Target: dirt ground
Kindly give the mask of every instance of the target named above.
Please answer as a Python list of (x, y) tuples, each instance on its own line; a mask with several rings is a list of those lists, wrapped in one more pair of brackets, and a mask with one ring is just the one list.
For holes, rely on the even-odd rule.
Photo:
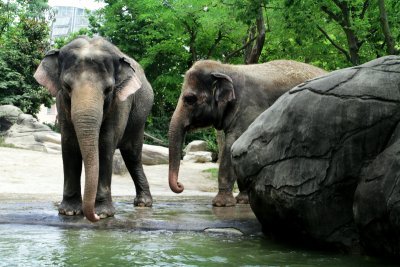
[[(57, 200), (62, 198), (63, 178), (63, 171), (61, 154), (52, 154), (21, 149), (0, 147), (0, 197), (14, 197), (18, 194), (25, 195), (31, 195), (46, 196), (49, 198)], [(218, 167), (217, 163), (198, 163), (182, 162), (180, 170), (179, 179), (181, 183), (185, 186), (185, 190), (180, 196), (197, 195), (215, 195), (217, 191), (217, 181), (210, 179), (210, 174), (204, 170)], [(152, 166), (143, 166), (150, 185), (150, 189), (153, 196), (161, 195), (164, 196), (179, 196), (171, 191), (168, 185), (168, 165), (156, 165)], [(112, 182), (112, 196), (131, 196), (135, 195), (135, 190), (133, 182), (129, 174), (122, 175), (113, 175)]]

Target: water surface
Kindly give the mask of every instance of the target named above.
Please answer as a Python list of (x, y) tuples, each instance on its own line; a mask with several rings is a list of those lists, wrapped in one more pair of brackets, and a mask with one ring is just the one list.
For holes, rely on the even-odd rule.
[(342, 255), (335, 253), (310, 251), (285, 247), (269, 241), (262, 235), (237, 235), (196, 232), (156, 230), (144, 231), (110, 229), (66, 228), (50, 226), (33, 225), (0, 224), (0, 266), (286, 266), (290, 267), (313, 266), (335, 267), (340, 266), (358, 266), (362, 267), (377, 266), (397, 266), (371, 257)]

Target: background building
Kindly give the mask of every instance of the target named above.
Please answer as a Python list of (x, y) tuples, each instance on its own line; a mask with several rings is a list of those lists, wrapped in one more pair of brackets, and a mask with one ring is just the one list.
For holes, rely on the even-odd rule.
[(89, 24), (87, 11), (92, 11), (99, 8), (103, 7), (105, 3), (99, 3), (94, 1), (86, 0), (49, 0), (49, 5), (54, 9), (55, 13), (55, 19), (51, 27), (51, 39), (53, 40), (56, 38), (66, 36), (74, 32), (78, 31), (82, 28), (86, 28)]
[(83, 8), (64, 6), (57, 6), (53, 8), (55, 11), (55, 20), (52, 25), (51, 30), (51, 39), (53, 40), (56, 38), (66, 36), (74, 32), (78, 31), (82, 28), (87, 28), (89, 24), (87, 14)]

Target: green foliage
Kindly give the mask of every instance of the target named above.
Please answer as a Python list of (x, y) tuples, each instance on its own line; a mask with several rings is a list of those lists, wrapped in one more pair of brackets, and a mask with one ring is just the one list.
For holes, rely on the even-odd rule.
[[(184, 73), (197, 59), (214, 59), (229, 63), (243, 63), (246, 45), (249, 40), (249, 33), (254, 26), (260, 5), (263, 9), (267, 33), (260, 61), (269, 61), (275, 59), (290, 59), (310, 63), (328, 70), (333, 70), (365, 62), (385, 54), (385, 45), (379, 20), (379, 12), (376, 1), (362, 0), (351, 1), (283, 0), (162, 0), (135, 1), (123, 0), (105, 0), (106, 6), (90, 17), (91, 31), (106, 37), (123, 51), (141, 63), (155, 92), (155, 102), (152, 113), (148, 121), (146, 130), (158, 138), (166, 141), (169, 121), (179, 97)], [(399, 23), (400, 3), (395, 0), (385, 0), (386, 8), (393, 35), (399, 49), (400, 36)], [(215, 134), (213, 130), (202, 131), (188, 134), (187, 141), (198, 139), (210, 140), (210, 145), (216, 150)], [(355, 40), (353, 44), (349, 43), (351, 38)]]
[[(379, 11), (376, 1), (357, 0), (351, 1), (336, 1), (330, 0), (326, 1), (310, 0), (271, 0), (268, 13), (270, 25), (270, 31), (267, 37), (266, 48), (263, 52), (263, 61), (281, 58), (288, 58), (313, 64), (329, 70), (333, 70), (363, 63), (385, 54), (385, 46), (381, 27), (379, 21)], [(400, 14), (400, 6), (396, 0), (385, 0), (389, 18), (389, 22), (393, 29), (392, 33), (399, 45), (399, 27), (395, 27), (399, 22), (399, 18), (395, 14)]]
[[(328, 70), (333, 70), (365, 62), (386, 54), (386, 45), (380, 21), (380, 15), (377, 1), (365, 0), (231, 0), (151, 0), (141, 1), (119, 0), (105, 0), (106, 6), (90, 16), (90, 29), (84, 29), (67, 37), (55, 40), (55, 47), (59, 48), (77, 36), (98, 34), (107, 38), (124, 52), (138, 61), (143, 66), (155, 93), (155, 102), (152, 113), (147, 122), (147, 132), (166, 143), (169, 122), (180, 94), (184, 73), (197, 59), (215, 59), (223, 62), (239, 64), (244, 62), (245, 53), (257, 18), (260, 5), (263, 9), (265, 25), (267, 30), (265, 43), (260, 60), (262, 62), (278, 59), (290, 59), (310, 63)], [(12, 1), (0, 1), (0, 104), (13, 104), (19, 107), (26, 113), (36, 114), (41, 104), (51, 105), (52, 99), (48, 92), (37, 84), (32, 75), (48, 47), (49, 26), (49, 8), (46, 0), (16, 0)], [(400, 2), (396, 0), (385, 0), (388, 22), (398, 52), (400, 49)], [(202, 139), (207, 141), (212, 151), (217, 151), (215, 130), (207, 129), (188, 134), (186, 140)]]
[(61, 133), (61, 131), (59, 123), (57, 121), (54, 123), (48, 123), (44, 122), (43, 124), (47, 126), (53, 131), (59, 133)]
[(207, 129), (202, 129), (192, 132), (190, 132), (187, 134), (185, 143), (189, 143), (194, 140), (202, 140), (206, 142), (207, 143), (207, 147), (209, 151), (217, 155), (218, 155), (218, 145), (216, 139), (217, 141), (217, 131), (213, 128), (205, 128)]
[(217, 168), (210, 168), (205, 170), (204, 170), (201, 172), (208, 173), (209, 175), (209, 179), (216, 181), (218, 180), (218, 173), (219, 169)]
[[(179, 1), (167, 0), (161, 1), (157, 0), (141, 1), (115, 0), (107, 0), (105, 8), (98, 11), (90, 18), (91, 31), (106, 37), (123, 51), (135, 59), (144, 67), (147, 77), (152, 85), (155, 95), (155, 101), (152, 112), (147, 124), (146, 130), (156, 137), (163, 140), (167, 139), (169, 120), (175, 108), (180, 92), (185, 71), (197, 60), (211, 58), (224, 61), (231, 52), (236, 50), (242, 46), (242, 41), (248, 27), (242, 21), (237, 21), (231, 7), (219, 1), (200, 0), (196, 1), (183, 0)], [(236, 57), (230, 58), (231, 62), (243, 63), (242, 55), (239, 53)], [(215, 137), (213, 141), (214, 132), (205, 136), (210, 140), (210, 146), (216, 146)], [(192, 139), (189, 134), (187, 140)]]
[(44, 16), (44, 12), (48, 9), (47, 2), (38, 0), (34, 1), (21, 0), (14, 2), (0, 2), (0, 104), (12, 104), (19, 107), (25, 113), (35, 114), (40, 110), (40, 104), (51, 105), (52, 99), (48, 92), (38, 85), (34, 79), (33, 74), (37, 67), (48, 45), (48, 32), (49, 34), (48, 22)]

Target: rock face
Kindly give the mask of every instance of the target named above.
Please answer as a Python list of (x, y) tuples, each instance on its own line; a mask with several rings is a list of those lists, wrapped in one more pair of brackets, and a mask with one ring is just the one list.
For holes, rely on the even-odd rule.
[(4, 106), (0, 106), (0, 111), (1, 131), (7, 144), (11, 144), (17, 147), (38, 151), (57, 153), (61, 152), (61, 145), (60, 147), (61, 138), (60, 134), (54, 132), (47, 126), (39, 122), (31, 115), (25, 114), (17, 107), (8, 105)]
[(20, 109), (12, 105), (3, 105), (1, 106), (0, 107), (0, 133), (6, 132), (9, 128), (10, 129), (13, 124), (17, 123), (17, 122), (19, 115), (23, 113)]
[(203, 141), (204, 140), (194, 140), (187, 145), (184, 150), (185, 153), (195, 152), (208, 151), (208, 147), (207, 142)]
[(331, 245), (351, 249), (361, 244), (362, 248), (371, 253), (386, 254), (400, 257), (400, 63), (400, 57), (390, 56), (371, 61), (360, 66), (337, 71), (297, 86), (283, 96), (272, 106), (258, 117), (232, 147), (233, 164), (238, 177), (250, 185), (249, 195), (251, 206), (266, 233), (275, 233), (279, 236), (315, 244)]
[(169, 160), (169, 152), (168, 148), (165, 147), (152, 145), (145, 144), (143, 145), (142, 154), (142, 163), (145, 165), (153, 165), (164, 164), (168, 164)]
[(201, 140), (194, 140), (188, 144), (184, 150), (185, 154), (183, 158), (184, 161), (188, 161), (196, 163), (203, 163), (210, 162), (214, 159), (213, 158), (212, 152), (208, 151), (208, 146), (206, 142)]

